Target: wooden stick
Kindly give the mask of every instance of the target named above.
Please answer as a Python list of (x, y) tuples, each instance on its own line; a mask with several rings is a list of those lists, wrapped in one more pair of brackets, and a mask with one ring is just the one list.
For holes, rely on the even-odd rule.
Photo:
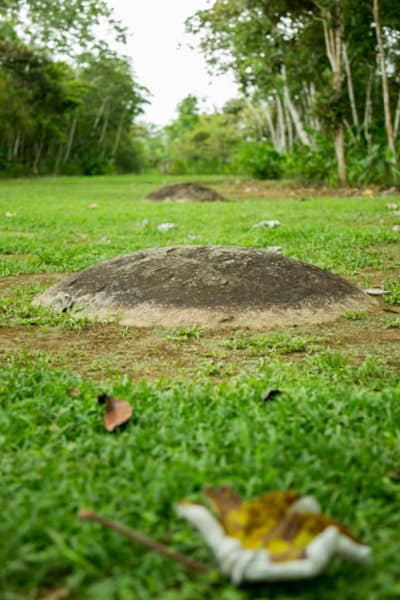
[(109, 520), (89, 509), (80, 509), (78, 515), (81, 520), (85, 520), (97, 522), (104, 527), (114, 530), (131, 540), (136, 542), (175, 561), (180, 563), (189, 568), (202, 573), (208, 573), (213, 570), (207, 565), (200, 563), (172, 550), (166, 546), (155, 541), (141, 533), (115, 521)]

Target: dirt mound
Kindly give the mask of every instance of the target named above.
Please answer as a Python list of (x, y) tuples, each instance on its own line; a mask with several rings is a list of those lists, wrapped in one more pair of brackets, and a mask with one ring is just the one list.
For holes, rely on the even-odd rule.
[(115, 318), (125, 325), (148, 326), (187, 326), (197, 324), (207, 327), (225, 326), (229, 327), (246, 326), (256, 328), (327, 321), (333, 319), (349, 310), (370, 308), (374, 302), (354, 286), (336, 275), (311, 265), (264, 250), (235, 247), (178, 246), (174, 247), (150, 249), (115, 258), (88, 268), (57, 283), (36, 299), (34, 303), (48, 306), (57, 311), (70, 311), (101, 319)]
[(226, 199), (212, 189), (195, 183), (187, 182), (167, 185), (147, 195), (146, 199), (162, 201), (191, 202), (224, 201)]

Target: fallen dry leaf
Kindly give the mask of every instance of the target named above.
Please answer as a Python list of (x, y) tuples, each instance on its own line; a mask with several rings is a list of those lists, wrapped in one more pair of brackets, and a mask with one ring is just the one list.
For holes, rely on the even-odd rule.
[(263, 401), (270, 401), (276, 399), (277, 396), (282, 394), (283, 393), (282, 390), (278, 389), (272, 389), (263, 393), (262, 398)]
[(132, 407), (127, 401), (110, 396), (104, 393), (103, 393), (98, 396), (98, 400), (100, 404), (105, 404), (106, 407), (103, 415), (105, 429), (110, 432), (111, 432), (117, 427), (127, 422), (132, 415)]
[(388, 474), (388, 477), (393, 481), (397, 483), (398, 482), (400, 482), (400, 468), (399, 468), (392, 471)]
[(66, 588), (57, 588), (59, 589), (55, 589), (44, 596), (40, 596), (40, 600), (60, 600), (64, 598), (66, 598), (70, 595), (70, 591)]
[(77, 398), (81, 397), (81, 391), (75, 388), (70, 388), (67, 390), (69, 395), (73, 397)]

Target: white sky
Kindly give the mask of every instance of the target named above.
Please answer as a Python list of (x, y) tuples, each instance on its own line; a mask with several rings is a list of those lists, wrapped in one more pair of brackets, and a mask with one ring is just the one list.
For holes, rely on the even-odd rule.
[(152, 94), (151, 103), (145, 109), (143, 119), (162, 126), (175, 117), (177, 104), (189, 93), (205, 99), (204, 109), (220, 108), (227, 100), (237, 95), (237, 89), (230, 75), (217, 76), (210, 77), (207, 72), (206, 63), (199, 50), (191, 50), (186, 44), (196, 42), (194, 37), (185, 33), (184, 23), (185, 19), (209, 4), (208, 0), (108, 0), (108, 4), (114, 9), (115, 14), (132, 33), (123, 52), (131, 57), (138, 82), (148, 88)]

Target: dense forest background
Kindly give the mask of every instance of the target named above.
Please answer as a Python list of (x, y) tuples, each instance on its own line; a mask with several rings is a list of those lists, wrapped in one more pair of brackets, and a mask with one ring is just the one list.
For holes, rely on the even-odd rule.
[(217, 0), (188, 19), (187, 29), (196, 35), (213, 72), (233, 70), (242, 93), (219, 110), (207, 113), (201, 110), (201, 100), (190, 95), (180, 101), (175, 121), (161, 129), (140, 122), (140, 115), (150, 95), (137, 81), (130, 61), (99, 40), (98, 28), (107, 26), (123, 44), (126, 29), (116, 22), (105, 1), (63, 0), (55, 4), (49, 0), (1, 0), (0, 9), (0, 174), (7, 176), (58, 174), (94, 174), (156, 170), (170, 174), (238, 173), (260, 178), (290, 177), (306, 181), (361, 185), (398, 183), (400, 176), (398, 165), (400, 122), (400, 12), (393, 0)]

